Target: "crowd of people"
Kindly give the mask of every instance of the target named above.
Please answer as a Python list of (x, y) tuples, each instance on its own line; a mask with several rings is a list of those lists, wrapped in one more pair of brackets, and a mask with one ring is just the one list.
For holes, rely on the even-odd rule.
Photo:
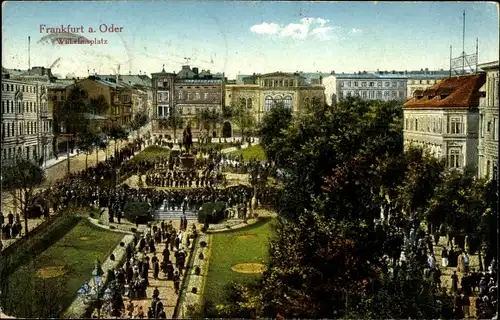
[[(175, 229), (172, 222), (166, 223), (162, 221), (160, 225), (149, 226), (140, 237), (135, 237), (133, 243), (126, 247), (126, 261), (124, 265), (116, 269), (112, 274), (111, 283), (124, 296), (128, 298), (128, 302), (124, 306), (122, 297), (115, 296), (109, 301), (107, 311), (112, 317), (129, 318), (167, 319), (167, 315), (157, 287), (154, 289), (151, 297), (147, 297), (147, 288), (150, 284), (151, 278), (155, 280), (161, 279), (172, 282), (175, 293), (179, 295), (181, 279), (186, 266), (187, 252), (185, 248), (189, 248), (197, 236), (196, 226), (193, 224), (189, 232), (187, 222), (183, 220), (179, 229)], [(138, 300), (142, 300), (151, 298), (151, 304), (146, 314), (143, 307), (134, 302)], [(164, 246), (160, 257), (159, 247)]]

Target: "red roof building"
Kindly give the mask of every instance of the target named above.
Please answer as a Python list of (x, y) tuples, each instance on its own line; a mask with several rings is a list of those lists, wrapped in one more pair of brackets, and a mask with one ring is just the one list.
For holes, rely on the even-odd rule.
[(413, 145), (426, 149), (436, 157), (446, 159), (448, 167), (460, 169), (466, 166), (477, 167), (478, 155), (479, 109), (480, 98), (484, 96), (484, 92), (479, 91), (487, 79), (484, 73), (478, 74), (450, 77), (425, 90), (416, 90), (413, 96), (403, 105), (404, 117), (404, 140), (405, 146)]

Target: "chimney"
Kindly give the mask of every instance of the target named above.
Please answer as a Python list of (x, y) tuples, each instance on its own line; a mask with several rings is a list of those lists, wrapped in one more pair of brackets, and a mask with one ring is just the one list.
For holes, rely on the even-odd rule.
[(200, 70), (196, 67), (193, 67), (192, 70), (194, 74), (198, 75), (199, 71)]
[(322, 85), (322, 82), (323, 78), (320, 74), (319, 80), (319, 84)]

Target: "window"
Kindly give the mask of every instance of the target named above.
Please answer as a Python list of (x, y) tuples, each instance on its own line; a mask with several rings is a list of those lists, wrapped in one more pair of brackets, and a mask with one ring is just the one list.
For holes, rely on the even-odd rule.
[(384, 91), (384, 97), (389, 97), (389, 91)]
[(358, 82), (356, 80), (354, 83), (355, 88), (356, 87), (358, 86)]
[(265, 99), (264, 105), (264, 109), (265, 111), (269, 111), (273, 105), (274, 103), (273, 98), (271, 96), (267, 96)]
[(418, 119), (415, 119), (415, 131), (418, 131)]
[(290, 110), (292, 109), (293, 104), (292, 97), (290, 96), (286, 96), (283, 101), (284, 103), (285, 108), (286, 108)]
[(385, 82), (385, 87), (389, 87), (390, 86), (390, 82), (386, 81), (388, 82)]
[(179, 100), (183, 100), (183, 93), (184, 92), (180, 91), (178, 93), (178, 98)]
[(489, 178), (490, 178), (490, 171), (491, 161), (489, 160), (487, 160), (486, 167), (486, 177)]
[(393, 88), (397, 87), (397, 82), (392, 82), (392, 86)]
[(491, 132), (491, 129), (492, 125), (491, 121), (488, 121), (487, 124), (487, 132)]
[(158, 117), (163, 117), (163, 107), (159, 106), (158, 109)]
[(377, 91), (377, 98), (382, 98), (382, 91)]
[(450, 121), (450, 133), (453, 134), (458, 134), (462, 133), (462, 126), (461, 119), (459, 118), (451, 118)]
[(409, 119), (407, 119), (409, 118), (405, 119), (405, 129), (408, 130), (409, 128)]
[(377, 84), (378, 87), (382, 87), (382, 81), (378, 81)]
[(197, 92), (195, 94), (195, 100), (200, 100), (200, 94), (201, 93)]
[(397, 94), (397, 92), (396, 91), (392, 91), (392, 98), (396, 98)]
[(460, 150), (456, 149), (452, 149), (450, 150), (449, 159), (449, 167), (454, 168), (460, 168), (461, 166), (461, 159)]
[(193, 93), (189, 92), (187, 94), (187, 99), (188, 101), (192, 100), (192, 94)]
[(367, 98), (367, 91), (362, 91), (362, 96), (363, 98)]
[(208, 98), (208, 93), (205, 92), (204, 95), (204, 100), (207, 100)]
[(340, 87), (344, 87), (344, 81), (340, 81), (340, 83), (339, 81)]
[(495, 118), (493, 120), (493, 140), (496, 141), (498, 140), (498, 120), (499, 119)]
[(399, 91), (399, 97), (404, 98), (405, 96), (405, 91)]
[(367, 83), (366, 82), (362, 82), (361, 85), (363, 87), (367, 87)]
[(369, 87), (374, 87), (374, 82), (369, 82)]
[(284, 80), (284, 85), (282, 86), (288, 87), (288, 80)]
[(348, 87), (351, 87), (351, 81), (348, 81), (347, 84)]
[(498, 175), (498, 171), (497, 164), (496, 161), (493, 165), (493, 172), (492, 179), (496, 181), (497, 181)]
[(251, 98), (248, 98), (247, 101), (247, 108), (250, 109), (253, 107), (253, 103)]
[(375, 96), (375, 92), (373, 91), (369, 91), (369, 96), (372, 100)]

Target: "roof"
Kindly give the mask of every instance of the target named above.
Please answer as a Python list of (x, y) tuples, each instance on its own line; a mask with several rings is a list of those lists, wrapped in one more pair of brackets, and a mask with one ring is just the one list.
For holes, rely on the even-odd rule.
[(191, 84), (210, 85), (219, 85), (223, 82), (222, 81), (221, 79), (178, 79), (180, 80), (176, 80), (175, 84)]
[(273, 73), (269, 73), (260, 75), (258, 76), (263, 78), (268, 77), (273, 77), (277, 76), (284, 77), (282, 76), (289, 77), (297, 77), (305, 79), (305, 77), (299, 74), (290, 73), (280, 72), (271, 72)]
[(494, 62), (489, 62), (481, 64), (478, 65), (478, 69), (479, 68), (486, 71), (487, 70), (494, 70), (494, 69), (498, 70), (499, 68), (499, 61), (492, 61)]
[(481, 95), (479, 91), (486, 81), (486, 77), (484, 73), (471, 75), (450, 77), (443, 80), (430, 88), (423, 91), (419, 90), (416, 91), (414, 97), (408, 100), (404, 105), (404, 109), (413, 108), (476, 108), (479, 104), (479, 99)]
[(85, 113), (83, 114), (85, 118), (85, 119), (90, 120), (105, 120), (108, 118), (102, 116), (89, 113)]
[(398, 74), (394, 74), (390, 73), (386, 74), (368, 73), (362, 73), (360, 74), (336, 74), (332, 76), (334, 76), (338, 79), (351, 79), (355, 80), (360, 79), (358, 80), (367, 79), (397, 79), (406, 80), (407, 76), (402, 75)]
[[(150, 77), (146, 75), (118, 75), (119, 78), (118, 83), (122, 83), (125, 85), (136, 86), (151, 87), (152, 82)], [(116, 75), (98, 75), (96, 76), (102, 79), (110, 78), (115, 79), (116, 79)]]

